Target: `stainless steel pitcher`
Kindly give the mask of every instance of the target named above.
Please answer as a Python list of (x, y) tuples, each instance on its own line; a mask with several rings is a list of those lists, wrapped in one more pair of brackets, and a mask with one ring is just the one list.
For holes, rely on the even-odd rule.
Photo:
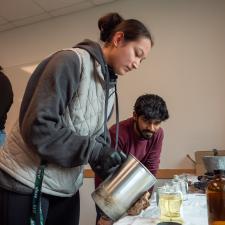
[(207, 171), (208, 172), (209, 172), (213, 173), (215, 169), (216, 170), (225, 170), (225, 156), (204, 156), (203, 158), (203, 162), (205, 167)]
[(101, 183), (97, 189), (92, 193), (92, 197), (98, 206), (108, 217), (114, 221), (118, 220), (121, 216), (125, 214), (130, 207), (143, 195), (145, 191), (149, 190), (154, 184), (156, 182), (156, 178), (152, 175), (146, 167), (132, 155), (130, 154), (127, 159), (117, 171), (111, 176)]

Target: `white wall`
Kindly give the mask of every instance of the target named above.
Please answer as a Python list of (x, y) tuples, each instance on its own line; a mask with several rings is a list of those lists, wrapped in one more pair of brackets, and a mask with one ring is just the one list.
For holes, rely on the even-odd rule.
[(142, 20), (151, 30), (155, 38), (155, 45), (149, 58), (145, 61), (140, 69), (119, 79), (120, 116), (121, 120), (132, 115), (132, 107), (135, 100), (139, 95), (148, 92), (153, 92), (162, 96), (167, 102), (170, 114), (170, 118), (163, 126), (165, 130), (165, 138), (160, 168), (189, 168), (193, 166), (185, 157), (187, 153), (192, 155), (195, 150), (218, 148), (223, 150), (225, 146), (225, 116), (225, 108), (224, 104), (225, 96), (224, 90), (225, 82), (224, 69), (225, 47), (224, 43), (225, 37), (225, 0), (169, 0), (142, 0), (138, 1), (132, 0), (124, 0), (55, 19), (39, 23), (14, 30), (0, 33), (0, 62), (6, 69), (13, 82), (13, 87), (16, 93), (14, 106), (11, 110), (7, 124), (8, 131), (16, 117), (25, 84), (29, 76), (19, 69), (23, 66), (38, 62), (53, 51), (66, 47), (72, 46), (85, 38), (98, 39), (97, 21), (100, 16), (111, 11), (117, 11), (127, 18), (136, 18)]
[[(17, 116), (19, 105), (29, 74), (22, 71), (21, 67), (36, 63), (52, 52), (59, 49), (72, 46), (85, 38), (98, 39), (97, 19), (106, 12), (117, 11), (126, 18), (136, 18), (142, 20), (151, 30), (155, 38), (155, 44), (150, 56), (143, 64), (140, 69), (119, 79), (120, 118), (124, 119), (132, 115), (133, 103), (138, 96), (144, 93), (151, 92), (159, 94), (166, 100), (170, 114), (170, 119), (163, 126), (165, 130), (165, 138), (160, 168), (192, 168), (192, 164), (185, 157), (187, 153), (193, 156), (194, 151), (213, 148), (225, 149), (225, 77), (224, 73), (225, 67), (225, 47), (224, 43), (225, 37), (225, 0), (217, 0), (124, 0), (77, 13), (10, 31), (0, 33), (0, 64), (4, 66), (12, 81), (15, 94), (14, 105), (11, 109), (7, 123), (7, 130), (9, 130)], [(85, 181), (81, 195), (83, 196), (82, 205), (83, 209), (81, 223), (84, 225), (93, 224), (94, 218), (93, 202), (91, 202), (91, 209), (87, 208), (90, 201), (90, 193), (93, 189), (93, 180)], [(85, 215), (90, 211), (91, 219)]]

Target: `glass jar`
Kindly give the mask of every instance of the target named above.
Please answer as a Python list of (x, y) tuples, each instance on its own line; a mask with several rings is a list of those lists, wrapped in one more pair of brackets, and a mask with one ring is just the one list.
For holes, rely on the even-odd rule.
[(209, 225), (225, 225), (225, 170), (216, 170), (214, 171), (215, 175), (214, 179), (209, 182), (207, 186), (206, 192), (207, 198), (208, 218)]
[(183, 223), (182, 212), (182, 201), (183, 203), (182, 193), (180, 190), (180, 186), (174, 183), (170, 185), (165, 185), (164, 188), (161, 188), (159, 194), (159, 200), (160, 218), (160, 222), (177, 222), (181, 224)]
[(181, 189), (183, 199), (184, 201), (188, 199), (188, 186), (187, 177), (184, 175), (174, 175), (172, 182), (172, 183), (176, 184), (180, 186), (180, 191)]

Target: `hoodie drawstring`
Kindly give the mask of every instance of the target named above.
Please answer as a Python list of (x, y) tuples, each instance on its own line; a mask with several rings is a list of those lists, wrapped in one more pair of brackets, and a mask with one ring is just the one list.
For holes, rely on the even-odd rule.
[[(106, 72), (105, 75), (106, 73), (105, 79), (106, 77), (106, 84), (105, 89), (106, 87), (105, 103), (104, 120), (104, 140), (106, 143), (107, 135), (107, 129), (108, 131), (107, 125), (108, 115), (107, 110), (108, 112), (108, 107), (109, 89), (109, 74), (108, 65), (105, 65)], [(119, 111), (118, 96), (116, 82), (114, 87), (115, 89), (115, 94), (116, 112), (116, 137), (115, 150), (119, 149), (118, 148), (118, 144), (119, 126)]]
[(119, 128), (119, 111), (118, 96), (117, 90), (117, 86), (115, 83), (115, 94), (116, 108), (116, 137), (115, 150), (119, 149), (118, 148), (118, 142)]

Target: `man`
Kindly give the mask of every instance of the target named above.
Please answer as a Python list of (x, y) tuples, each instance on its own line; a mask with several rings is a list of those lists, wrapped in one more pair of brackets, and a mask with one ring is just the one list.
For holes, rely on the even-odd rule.
[[(160, 157), (164, 135), (163, 129), (161, 127), (161, 123), (169, 118), (167, 107), (165, 102), (160, 96), (152, 94), (146, 94), (139, 97), (136, 101), (134, 107), (133, 117), (127, 119), (119, 123), (118, 149), (122, 150), (127, 156), (130, 153), (136, 157), (153, 175), (156, 175), (159, 165), (160, 161)], [(149, 205), (143, 200), (147, 198), (145, 194), (127, 213), (131, 215), (139, 214), (143, 208), (145, 208)], [(113, 148), (116, 144), (116, 125), (114, 125), (109, 129)], [(95, 182), (96, 188), (101, 181), (97, 176)], [(104, 223), (103, 218), (99, 219), (99, 224), (103, 224), (107, 224), (108, 221)], [(150, 197), (149, 193), (146, 194)]]
[(3, 73), (3, 70), (1, 66), (0, 67), (0, 147), (4, 144), (6, 135), (4, 130), (7, 117), (7, 114), (13, 102), (13, 94), (12, 87), (10, 81), (7, 76)]

